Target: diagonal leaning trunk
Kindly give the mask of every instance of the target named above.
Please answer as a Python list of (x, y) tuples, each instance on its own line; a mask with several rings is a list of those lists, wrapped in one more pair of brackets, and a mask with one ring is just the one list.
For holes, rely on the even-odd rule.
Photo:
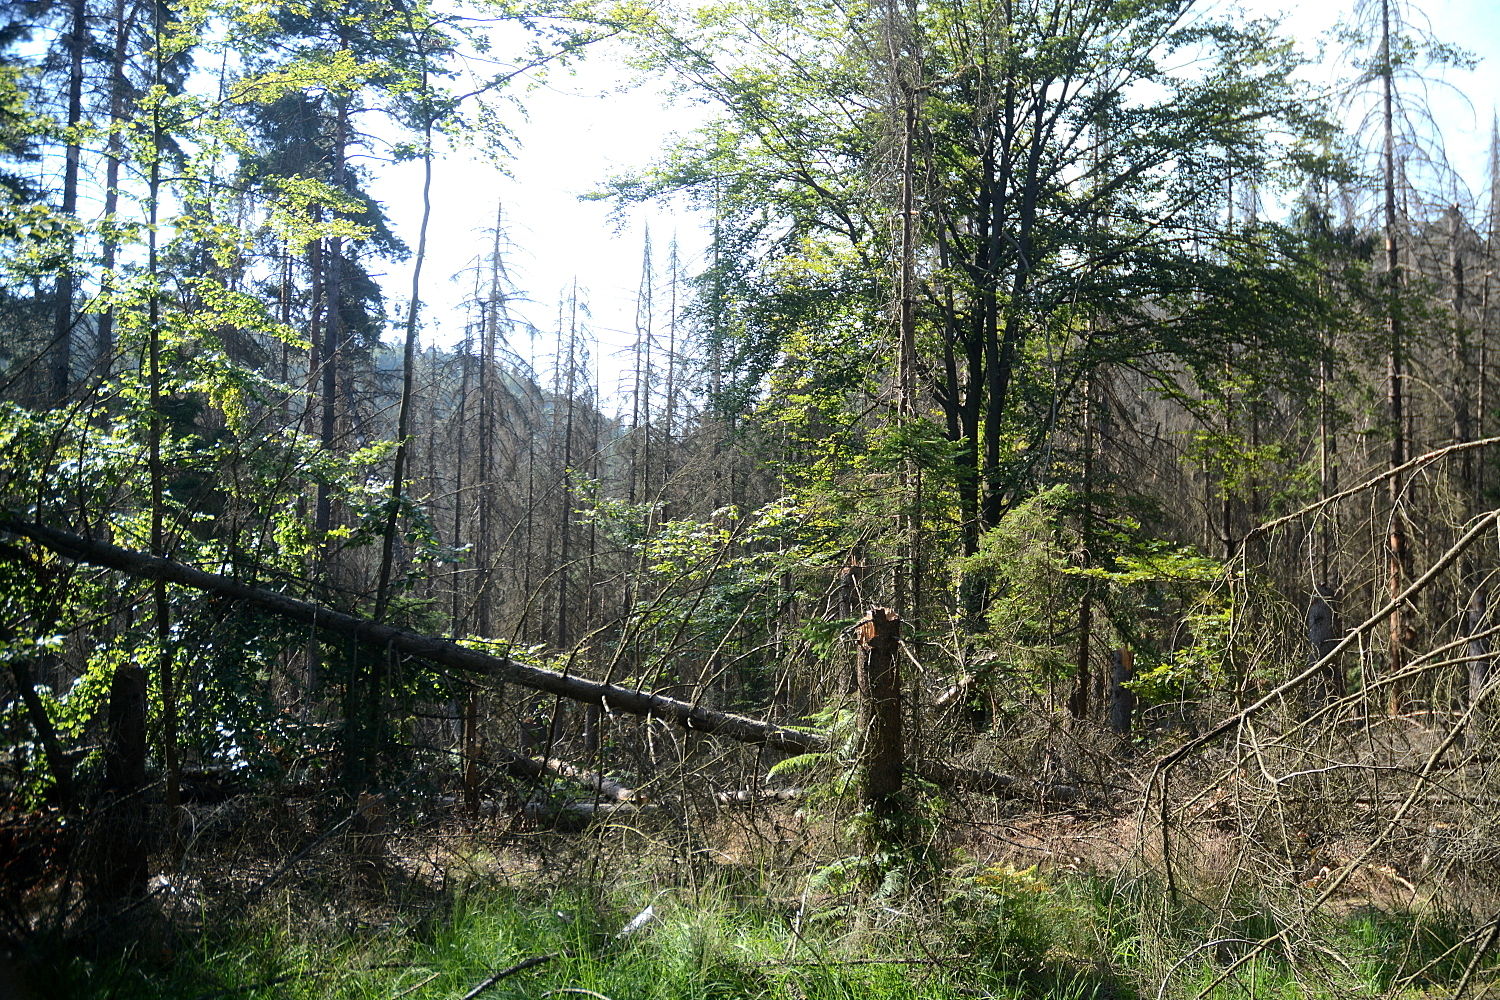
[(419, 658), (470, 674), (486, 674), (536, 690), (630, 714), (652, 716), (695, 730), (794, 754), (826, 751), (830, 746), (824, 737), (729, 713), (719, 712), (653, 693), (517, 663), (508, 658), (484, 653), (449, 640), (423, 636), (195, 569), (178, 561), (149, 555), (23, 520), (10, 512), (0, 511), (0, 530), (24, 536), (65, 557), (122, 572), (143, 579), (162, 580), (214, 595), (223, 600), (249, 603), (275, 615), (386, 652)]
[[(24, 520), (11, 512), (0, 510), (0, 530), (28, 538), (65, 558), (152, 580), (159, 579), (210, 594), (221, 600), (248, 603), (274, 615), (394, 654), (418, 658), (466, 673), (483, 674), (572, 700), (629, 714), (655, 717), (696, 731), (791, 754), (824, 753), (834, 748), (826, 737), (635, 689), (526, 665), (438, 638), (426, 637), (202, 571), (170, 559), (156, 557)], [(902, 777), (900, 722), (900, 677), (894, 661), (899, 638), (899, 615), (881, 608), (883, 618), (878, 628), (870, 618), (869, 650), (880, 655), (864, 668), (873, 690), (886, 693), (872, 698), (882, 735), (874, 743), (886, 750), (875, 770), (881, 783), (872, 792), (894, 811)], [(944, 787), (961, 788), (1004, 798), (1069, 801), (1082, 797), (1080, 789), (1064, 785), (1038, 786), (1015, 777), (931, 760), (916, 764), (923, 778)]]

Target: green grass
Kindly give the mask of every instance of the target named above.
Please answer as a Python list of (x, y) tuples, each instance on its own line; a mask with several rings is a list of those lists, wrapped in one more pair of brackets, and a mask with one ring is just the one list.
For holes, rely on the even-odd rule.
[[(1323, 922), (1316, 941), (1303, 937), (1295, 949), (1267, 948), (1227, 981), (1212, 985), (1230, 962), (1247, 953), (1247, 943), (1274, 928), (1266, 908), (1249, 899), (1227, 920), (1194, 903), (1170, 905), (1149, 880), (1076, 876), (1054, 879), (1029, 871), (989, 869), (892, 907), (851, 899), (822, 901), (824, 918), (795, 921), (783, 902), (706, 889), (638, 887), (610, 892), (594, 886), (557, 891), (472, 890), (427, 902), (426, 909), (366, 906), (290, 892), (264, 902), (252, 913), (218, 916), (168, 938), (157, 936), (95, 959), (65, 953), (29, 955), (31, 984), (37, 996), (179, 1000), (283, 998), (459, 998), (494, 972), (535, 956), (556, 953), (556, 958), (498, 982), (482, 995), (489, 1000), (602, 996), (612, 1000), (703, 1000), (753, 997), (771, 1000), (1029, 1000), (1151, 1000), (1166, 979), (1165, 997), (1276, 998), (1445, 995), (1469, 961), (1461, 923), (1434, 915), (1358, 911)], [(658, 919), (624, 942), (614, 935), (650, 902)]]

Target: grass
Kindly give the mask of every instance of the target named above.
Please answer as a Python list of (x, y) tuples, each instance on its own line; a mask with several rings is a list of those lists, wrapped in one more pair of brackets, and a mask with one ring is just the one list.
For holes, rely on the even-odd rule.
[[(176, 935), (170, 953), (151, 954), (141, 945), (98, 960), (63, 954), (32, 963), (31, 982), (38, 995), (183, 1000), (235, 998), (457, 998), (500, 969), (546, 953), (558, 957), (498, 982), (482, 995), (489, 999), (601, 995), (612, 1000), (676, 1000), (753, 997), (793, 1000), (847, 1000), (903, 997), (944, 1000), (981, 996), (1019, 998), (1032, 994), (1026, 983), (983, 959), (923, 950), (950, 943), (935, 938), (931, 921), (869, 915), (815, 929), (796, 925), (779, 911), (727, 905), (723, 893), (713, 889), (612, 896), (581, 890), (542, 895), (505, 891), (456, 899), (423, 918), (374, 923), (288, 893), (236, 921), (206, 921), (193, 933)], [(660, 915), (638, 933), (620, 941), (614, 935), (648, 903)]]
[[(747, 897), (744, 885), (602, 887), (591, 884), (553, 891), (487, 887), (453, 890), (421, 907), (383, 905), (289, 891), (265, 900), (252, 913), (211, 915), (167, 936), (144, 934), (132, 946), (90, 957), (61, 951), (29, 955), (29, 976), (35, 996), (180, 1000), (340, 998), (460, 998), (495, 972), (542, 954), (555, 958), (497, 982), (482, 994), (487, 1000), (591, 997), (612, 1000), (887, 1000), (1030, 1000), (1153, 1000), (1160, 990), (1165, 997), (1260, 998), (1447, 995), (1473, 953), (1464, 936), (1474, 923), (1430, 911), (1397, 913), (1366, 909), (1323, 920), (1315, 939), (1299, 938), (1297, 947), (1262, 950), (1229, 980), (1215, 984), (1226, 967), (1275, 927), (1276, 900), (1240, 900), (1230, 918), (1192, 901), (1171, 905), (1151, 879), (1062, 874), (994, 867), (956, 878), (893, 905), (850, 897), (821, 900), (819, 913), (790, 914), (783, 900)], [(657, 916), (640, 932), (620, 941), (615, 935), (649, 903)]]

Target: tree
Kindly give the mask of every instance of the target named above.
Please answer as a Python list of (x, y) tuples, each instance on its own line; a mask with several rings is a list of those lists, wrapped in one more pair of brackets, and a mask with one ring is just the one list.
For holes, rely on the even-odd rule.
[[(891, 56), (888, 7), (810, 8), (794, 21), (750, 7), (681, 29), (653, 53), (724, 104), (726, 116), (646, 177), (619, 179), (612, 190), (625, 200), (677, 190), (718, 195), (725, 255), (736, 261), (729, 321), (743, 330), (739, 355), (749, 381), (768, 373), (797, 330), (829, 324), (830, 311), (844, 309), (845, 321), (871, 331), (884, 288), (893, 230), (883, 221), (893, 202), (876, 173), (890, 162), (884, 108), (912, 90), (922, 137), (912, 183), (920, 190), (921, 248), (913, 267), (922, 295), (917, 322), (923, 395), (960, 455), (955, 479), (966, 552), (1043, 470), (1035, 462), (1052, 386), (1076, 386), (1078, 372), (1100, 362), (1168, 358), (1201, 372), (1219, 363), (1227, 340), (1257, 338), (1263, 349), (1303, 359), (1310, 352), (1292, 317), (1308, 313), (1307, 295), (1283, 262), (1291, 247), (1267, 229), (1229, 230), (1206, 210), (1226, 173), (1268, 173), (1306, 153), (1300, 143), (1328, 133), (1305, 94), (1290, 79), (1298, 58), (1264, 21), (1237, 25), (1188, 16), (1192, 5), (1173, 1), (1131, 5), (962, 2), (955, 0), (906, 14), (922, 72), (901, 71), (894, 92), (878, 83)], [(761, 58), (714, 59), (728, 16), (765, 42)], [(1253, 295), (1257, 311), (1237, 307)], [(1235, 323), (1214, 322), (1228, 309)]]

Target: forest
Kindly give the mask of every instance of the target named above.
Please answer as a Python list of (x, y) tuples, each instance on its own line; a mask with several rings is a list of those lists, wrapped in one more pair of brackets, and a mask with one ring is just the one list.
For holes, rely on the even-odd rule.
[[(676, 6), (627, 0), (7, 0), (0, 51), (0, 998), (113, 997), (1079, 998), (1468, 997), (1500, 990), (1500, 724), (1491, 597), (1500, 565), (1500, 387), (1491, 389), (1500, 231), (1500, 134), (1481, 177), (1450, 167), (1427, 101), (1446, 69), (1474, 64), (1404, 0), (1351, 2), (1334, 37), (1341, 79), (1322, 83), (1312, 47), (1270, 19), (1196, 0), (740, 0)], [(485, 227), (456, 312), (440, 307), (432, 197), (445, 159), (524, 160), (514, 127), (538, 87), (607, 52), (707, 114), (645, 162), (598, 178), (594, 197), (622, 213), (672, 203), (703, 220), (702, 230), (644, 244), (621, 389), (605, 387), (584, 273), (535, 319), (501, 198), (472, 192)], [(419, 178), (400, 226), (381, 171)]]

